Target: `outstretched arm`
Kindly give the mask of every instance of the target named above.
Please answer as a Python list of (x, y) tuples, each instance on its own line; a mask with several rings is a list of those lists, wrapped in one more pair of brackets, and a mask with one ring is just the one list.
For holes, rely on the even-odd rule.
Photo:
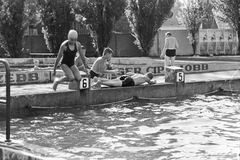
[(75, 61), (76, 67), (77, 65), (78, 70), (80, 70), (84, 71), (85, 68), (81, 59), (81, 57), (77, 57)]
[(147, 82), (149, 85), (156, 84), (156, 80), (152, 80), (148, 79)]
[(78, 41), (77, 43), (79, 54), (79, 55), (82, 61), (86, 71), (87, 68), (89, 68), (86, 62), (86, 59), (82, 52), (81, 45)]
[(115, 69), (113, 70), (107, 70), (105, 66), (104, 67), (105, 63), (104, 65), (98, 64), (99, 66), (99, 71), (104, 74), (108, 73), (113, 74), (117, 74), (118, 72), (119, 71)]

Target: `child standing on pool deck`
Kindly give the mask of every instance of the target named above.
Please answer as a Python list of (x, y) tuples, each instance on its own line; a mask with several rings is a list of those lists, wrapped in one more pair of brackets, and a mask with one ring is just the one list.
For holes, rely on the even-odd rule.
[(80, 87), (81, 76), (79, 71), (75, 64), (75, 58), (77, 51), (79, 54), (79, 56), (81, 56), (82, 61), (85, 67), (85, 72), (87, 67), (84, 56), (82, 53), (81, 44), (77, 41), (78, 35), (77, 31), (73, 30), (70, 30), (68, 34), (68, 40), (66, 40), (61, 44), (56, 61), (55, 62), (53, 73), (53, 76), (57, 75), (56, 74), (56, 69), (58, 65), (61, 58), (62, 58), (61, 63), (60, 65), (65, 74), (66, 75), (60, 78), (55, 78), (53, 85), (53, 90), (55, 90), (56, 91), (58, 84), (65, 81), (73, 81), (75, 80), (79, 83), (77, 83)]

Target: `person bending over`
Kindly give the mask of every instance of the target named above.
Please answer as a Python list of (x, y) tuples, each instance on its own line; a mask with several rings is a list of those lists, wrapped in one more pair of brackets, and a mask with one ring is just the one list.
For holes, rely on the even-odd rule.
[(110, 69), (112, 70), (108, 70), (106, 66), (106, 61), (112, 57), (113, 51), (111, 48), (107, 47), (108, 48), (104, 48), (103, 54), (102, 57), (97, 58), (97, 59), (93, 64), (90, 71), (90, 75), (91, 79), (95, 77), (99, 77), (104, 74), (118, 74), (118, 70), (114, 69), (116, 70)]
[(145, 74), (133, 74), (120, 76), (119, 78), (114, 79), (110, 80), (106, 79), (100, 79), (96, 77), (92, 80), (96, 82), (92, 84), (94, 85), (92, 86), (96, 86), (98, 89), (100, 85), (104, 85), (112, 87), (122, 87), (133, 86), (137, 86), (142, 84), (146, 82), (151, 85), (152, 84), (156, 84), (156, 80), (152, 80), (154, 75), (150, 72), (149, 72)]
[[(78, 51), (80, 55), (85, 68), (84, 70), (86, 71), (87, 66), (85, 60), (85, 59), (82, 53), (81, 44), (77, 41), (78, 35), (77, 31), (73, 30), (70, 30), (68, 34), (68, 40), (64, 41), (61, 45), (54, 65), (53, 76), (57, 75), (56, 74), (56, 69), (58, 65), (60, 60), (61, 60), (61, 64), (60, 65), (65, 74), (66, 75), (62, 77), (58, 79), (59, 78), (55, 78), (53, 85), (53, 90), (56, 90), (59, 83), (66, 81), (73, 81), (75, 80), (79, 83), (77, 83), (80, 87), (81, 76), (79, 71), (75, 64), (75, 60), (76, 54)], [(62, 61), (61, 59), (62, 57)]]

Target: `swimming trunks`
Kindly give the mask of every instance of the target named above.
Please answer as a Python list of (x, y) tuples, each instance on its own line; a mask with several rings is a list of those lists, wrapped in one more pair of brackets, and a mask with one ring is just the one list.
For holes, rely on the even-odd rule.
[(123, 75), (118, 78), (123, 81), (125, 78), (130, 77), (129, 75)]
[(92, 70), (90, 70), (90, 77), (93, 78), (96, 76), (97, 77), (101, 76), (100, 75), (96, 73)]
[(77, 47), (75, 42), (74, 49), (75, 50), (71, 50), (69, 47), (68, 41), (66, 44), (66, 49), (63, 53), (63, 57), (61, 63), (61, 64), (65, 64), (70, 68), (75, 64), (74, 61), (75, 61), (75, 57), (77, 52)]
[(166, 52), (166, 56), (171, 57), (177, 56), (176, 55), (176, 50), (174, 49), (167, 49)]
[(130, 86), (134, 86), (135, 84), (134, 80), (129, 76), (122, 76), (118, 79), (122, 80), (122, 87)]

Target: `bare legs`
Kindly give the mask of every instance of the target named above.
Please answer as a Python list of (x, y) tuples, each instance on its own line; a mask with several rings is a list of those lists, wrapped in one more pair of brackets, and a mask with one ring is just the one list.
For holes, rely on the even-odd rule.
[(69, 68), (66, 64), (62, 64), (61, 67), (65, 74), (66, 75), (60, 78), (55, 78), (53, 86), (53, 90), (55, 90), (56, 91), (58, 84), (61, 83), (65, 81), (72, 81), (76, 80), (78, 82), (77, 85), (78, 83), (78, 88), (80, 88), (80, 85), (81, 77), (80, 73), (75, 65), (71, 66), (71, 68)]
[(169, 66), (174, 66), (175, 64), (175, 56), (173, 57), (169, 57), (165, 55), (164, 68), (164, 73), (166, 73), (166, 67)]
[(117, 78), (112, 80), (102, 79), (98, 79), (94, 77), (92, 86), (95, 87), (99, 86), (100, 85), (104, 85), (112, 87), (121, 87), (122, 85), (122, 81), (121, 80)]
[(170, 58), (171, 60), (171, 66), (174, 66), (175, 64), (175, 56)]

